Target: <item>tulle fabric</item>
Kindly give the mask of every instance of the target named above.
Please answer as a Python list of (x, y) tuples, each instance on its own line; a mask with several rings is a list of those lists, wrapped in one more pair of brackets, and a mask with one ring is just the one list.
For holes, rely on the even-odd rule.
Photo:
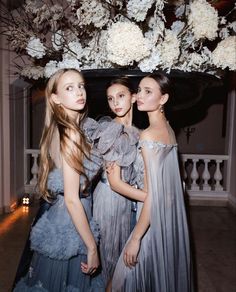
[[(82, 273), (81, 266), (81, 262), (87, 262), (86, 249), (84, 244), (74, 225), (66, 207), (63, 194), (64, 190), (62, 171), (60, 167), (55, 167), (50, 173), (48, 179), (47, 186), (55, 198), (51, 207), (46, 210), (32, 228), (31, 235), (31, 247), (34, 252), (27, 274), (19, 281), (15, 287), (14, 292), (34, 291), (45, 292), (105, 292), (104, 283), (100, 274), (92, 276)], [(79, 196), (90, 224), (91, 229), (97, 241), (99, 237), (99, 230), (97, 225), (92, 218), (92, 200), (90, 192), (85, 194), (80, 190)], [(85, 173), (91, 181), (96, 175), (101, 167), (101, 160), (97, 151), (93, 150), (89, 158), (85, 158), (83, 162)], [(98, 123), (91, 119), (87, 118), (83, 123), (82, 128), (89, 143), (94, 144), (93, 135), (98, 127)], [(56, 158), (55, 166), (60, 166), (60, 159), (57, 159), (60, 154), (58, 152), (58, 140), (53, 143), (53, 148), (50, 148), (52, 158)], [(81, 190), (86, 178), (81, 175), (80, 180)]]

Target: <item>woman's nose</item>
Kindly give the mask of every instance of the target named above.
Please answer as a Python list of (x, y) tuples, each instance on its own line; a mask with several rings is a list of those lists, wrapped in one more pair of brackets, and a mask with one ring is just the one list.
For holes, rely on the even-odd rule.
[(118, 105), (118, 100), (115, 98), (113, 101), (113, 103), (115, 106)]
[(77, 92), (76, 90), (77, 95), (82, 95), (83, 93), (81, 88), (77, 88)]

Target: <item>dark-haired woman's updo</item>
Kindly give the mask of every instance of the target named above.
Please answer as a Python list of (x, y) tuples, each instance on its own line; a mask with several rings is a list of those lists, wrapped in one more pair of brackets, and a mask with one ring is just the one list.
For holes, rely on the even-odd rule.
[(133, 94), (136, 92), (134, 87), (129, 77), (125, 76), (120, 76), (122, 77), (118, 77), (113, 79), (107, 83), (106, 90), (113, 85), (118, 84), (118, 85), (122, 85), (129, 89), (130, 93)]
[(171, 82), (169, 78), (165, 75), (163, 73), (157, 72), (158, 73), (153, 73), (146, 76), (147, 77), (154, 79), (158, 84), (159, 84), (160, 88), (162, 94), (169, 94), (170, 96), (171, 92)]

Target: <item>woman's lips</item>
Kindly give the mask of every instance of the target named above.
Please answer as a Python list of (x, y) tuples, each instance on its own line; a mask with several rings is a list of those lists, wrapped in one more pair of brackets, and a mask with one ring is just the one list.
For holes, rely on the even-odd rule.
[(116, 107), (115, 112), (119, 112), (122, 111), (122, 108), (117, 108)]
[(85, 102), (85, 100), (84, 99), (80, 99), (75, 102), (78, 104), (84, 104)]
[(137, 106), (140, 106), (144, 104), (143, 102), (139, 101), (137, 101)]

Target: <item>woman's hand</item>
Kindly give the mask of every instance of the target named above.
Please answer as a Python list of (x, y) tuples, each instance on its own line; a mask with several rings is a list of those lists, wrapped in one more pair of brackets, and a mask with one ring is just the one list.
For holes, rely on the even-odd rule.
[(123, 255), (124, 262), (127, 267), (131, 268), (136, 265), (138, 261), (137, 262), (137, 257), (139, 252), (140, 246), (140, 240), (136, 239), (135, 239), (131, 237), (131, 238), (128, 242), (125, 248), (124, 253), (124, 257)]
[(87, 252), (87, 264), (83, 262), (81, 264), (81, 268), (82, 272), (88, 274), (92, 274), (96, 271), (99, 266), (99, 259), (98, 255), (97, 248), (92, 248), (94, 249), (88, 249)]

